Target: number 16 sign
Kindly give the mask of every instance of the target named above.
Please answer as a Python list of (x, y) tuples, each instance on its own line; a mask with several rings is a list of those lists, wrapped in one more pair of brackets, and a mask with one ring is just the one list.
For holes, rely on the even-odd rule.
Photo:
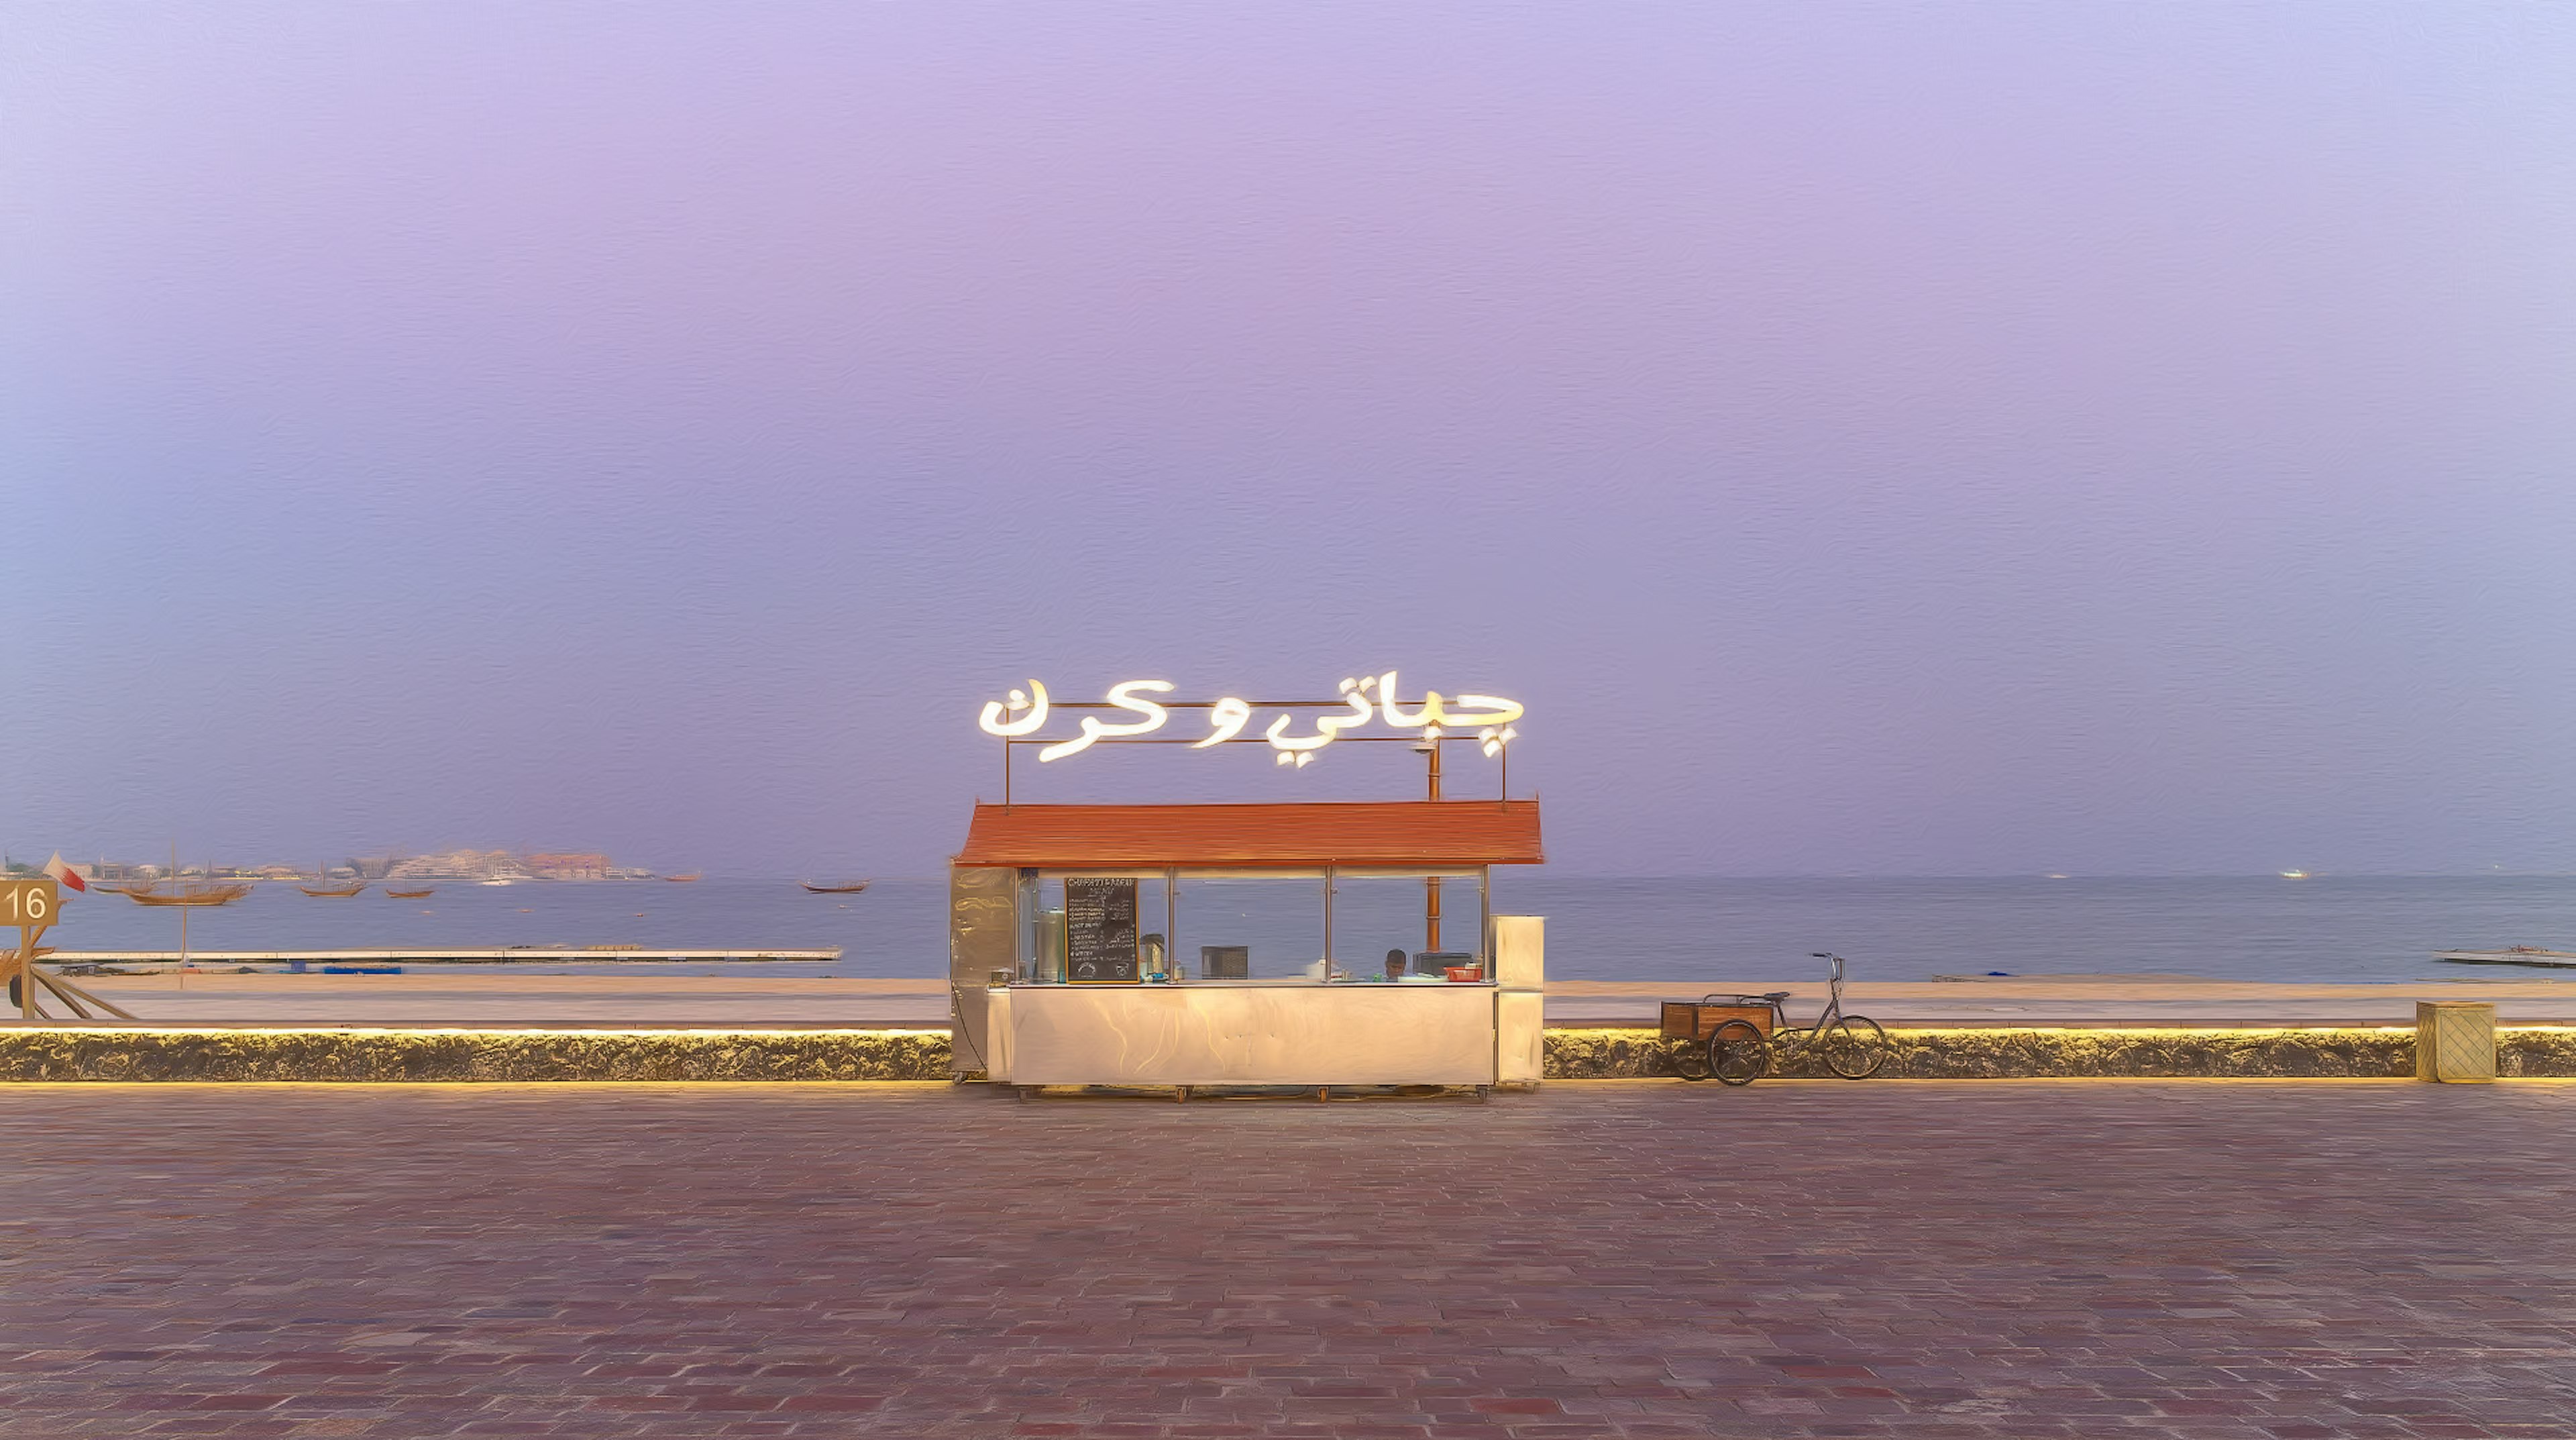
[(57, 882), (50, 878), (0, 880), (0, 925), (17, 925), (21, 941), (15, 959), (0, 965), (10, 981), (6, 989), (26, 1020), (37, 1018), (37, 982), (33, 964), (39, 936), (57, 917), (60, 898)]
[(12, 925), (42, 929), (55, 923), (60, 901), (58, 883), (51, 878), (0, 880), (0, 925)]

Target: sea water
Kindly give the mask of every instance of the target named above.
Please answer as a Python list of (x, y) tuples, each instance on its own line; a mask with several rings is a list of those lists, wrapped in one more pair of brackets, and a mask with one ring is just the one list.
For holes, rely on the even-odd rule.
[[(2528, 945), (2576, 950), (2576, 876), (2036, 879), (1607, 879), (1497, 871), (1493, 909), (1546, 916), (1551, 978), (1731, 982), (1819, 977), (1813, 950), (1843, 953), (1857, 979), (1920, 980), (1943, 974), (2160, 972), (2263, 981), (2400, 981), (2438, 974), (2541, 977), (2564, 972), (2439, 966), (2434, 950)], [(859, 895), (810, 895), (791, 881), (710, 878), (699, 882), (440, 883), (427, 899), (393, 900), (378, 885), (348, 899), (306, 897), (290, 885), (266, 884), (233, 905), (191, 913), (191, 950), (322, 950), (393, 945), (843, 949), (836, 964), (509, 966), (520, 973), (744, 973), (926, 978), (946, 973), (945, 878), (883, 879)], [(1248, 944), (1255, 974), (1292, 974), (1319, 955), (1324, 903), (1316, 881), (1182, 885), (1178, 956), (1189, 964), (1200, 944)], [(1387, 948), (1422, 949), (1420, 882), (1345, 882), (1335, 908), (1336, 958), (1353, 973), (1373, 973)], [(72, 898), (47, 943), (63, 950), (176, 949), (180, 913), (95, 893)], [(1444, 942), (1456, 949), (1475, 934), (1476, 885), (1454, 879), (1443, 888)], [(1159, 894), (1140, 908), (1140, 929), (1162, 931), (1166, 911)]]

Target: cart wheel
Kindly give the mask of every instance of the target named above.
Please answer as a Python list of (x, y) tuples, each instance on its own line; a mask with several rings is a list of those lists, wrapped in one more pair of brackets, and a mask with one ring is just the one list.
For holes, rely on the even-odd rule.
[(1318, 1086), (1315, 1099), (1320, 1103), (1328, 1102), (1330, 1086)]
[(1177, 1087), (1176, 1093), (1176, 1103), (1186, 1104), (1190, 1098), (1190, 1086), (1185, 1085)]
[(1839, 1077), (1856, 1080), (1869, 1077), (1878, 1071), (1885, 1062), (1887, 1051), (1883, 1030), (1875, 1021), (1863, 1016), (1846, 1016), (1836, 1021), (1820, 1039), (1824, 1058), (1829, 1068)]
[(1708, 1068), (1715, 1078), (1731, 1086), (1747, 1085), (1770, 1069), (1769, 1046), (1757, 1028), (1746, 1021), (1730, 1020), (1720, 1025), (1710, 1038), (1705, 1051)]
[(1491, 1087), (1486, 1085), (1479, 1085), (1475, 1087), (1476, 1100), (1480, 1104), (1489, 1103), (1490, 1099)]
[(1711, 1078), (1708, 1051), (1705, 1043), (1687, 1042), (1669, 1054), (1669, 1062), (1675, 1075), (1685, 1081), (1704, 1081)]

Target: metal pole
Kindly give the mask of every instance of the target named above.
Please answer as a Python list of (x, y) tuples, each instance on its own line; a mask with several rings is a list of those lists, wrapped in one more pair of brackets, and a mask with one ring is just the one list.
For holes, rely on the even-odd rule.
[(1324, 892), (1324, 973), (1327, 980), (1331, 979), (1334, 957), (1334, 900), (1336, 889), (1336, 871), (1334, 867), (1327, 867), (1324, 872), (1323, 886)]
[(1177, 868), (1167, 868), (1165, 873), (1167, 918), (1165, 936), (1165, 957), (1166, 973), (1177, 980), (1181, 977), (1177, 929)]
[[(1438, 876), (1425, 878), (1425, 950), (1435, 952), (1441, 950), (1442, 881)], [(1429, 800), (1436, 802), (1442, 800), (1440, 739), (1426, 736), (1428, 745), (1427, 788)]]

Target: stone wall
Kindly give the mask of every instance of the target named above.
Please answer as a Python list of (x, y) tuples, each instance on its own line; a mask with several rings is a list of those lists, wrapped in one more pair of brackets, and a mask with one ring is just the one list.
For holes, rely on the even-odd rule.
[[(2411, 1077), (2414, 1073), (2414, 1033), (2411, 1027), (2264, 1029), (1954, 1028), (1887, 1031), (1891, 1054), (1879, 1077), (1930, 1079), (2086, 1077)], [(1682, 1045), (1645, 1029), (1552, 1029), (1548, 1035), (1548, 1076), (1565, 1078), (1668, 1077)], [(2498, 1028), (2498, 1074), (2510, 1077), (2576, 1076), (2576, 1029), (2557, 1027)], [(1784, 1063), (1774, 1074), (1795, 1079), (1829, 1076), (1820, 1061), (1807, 1056), (1802, 1063)]]
[[(504, 1031), (83, 1029), (30, 1027), (0, 1029), (0, 1081), (396, 1081), (459, 1082), (670, 1080), (812, 1081), (945, 1079), (948, 1037), (939, 1031)], [(1885, 1078), (2201, 1077), (2405, 1077), (2413, 1074), (2414, 1037), (2411, 1028), (2149, 1029), (1996, 1028), (1892, 1030)], [(1678, 1047), (1649, 1029), (1551, 1029), (1546, 1038), (1546, 1075), (1553, 1079), (1670, 1077)], [(2576, 1028), (2503, 1027), (2498, 1030), (2499, 1073), (2506, 1076), (2576, 1076)], [(1787, 1077), (1824, 1075), (1810, 1062), (1776, 1072)]]
[(657, 1080), (944, 1080), (949, 1048), (945, 1031), (682, 1032), (558, 1031), (345, 1031), (12, 1029), (0, 1032), (0, 1081), (413, 1081), (468, 1082)]

